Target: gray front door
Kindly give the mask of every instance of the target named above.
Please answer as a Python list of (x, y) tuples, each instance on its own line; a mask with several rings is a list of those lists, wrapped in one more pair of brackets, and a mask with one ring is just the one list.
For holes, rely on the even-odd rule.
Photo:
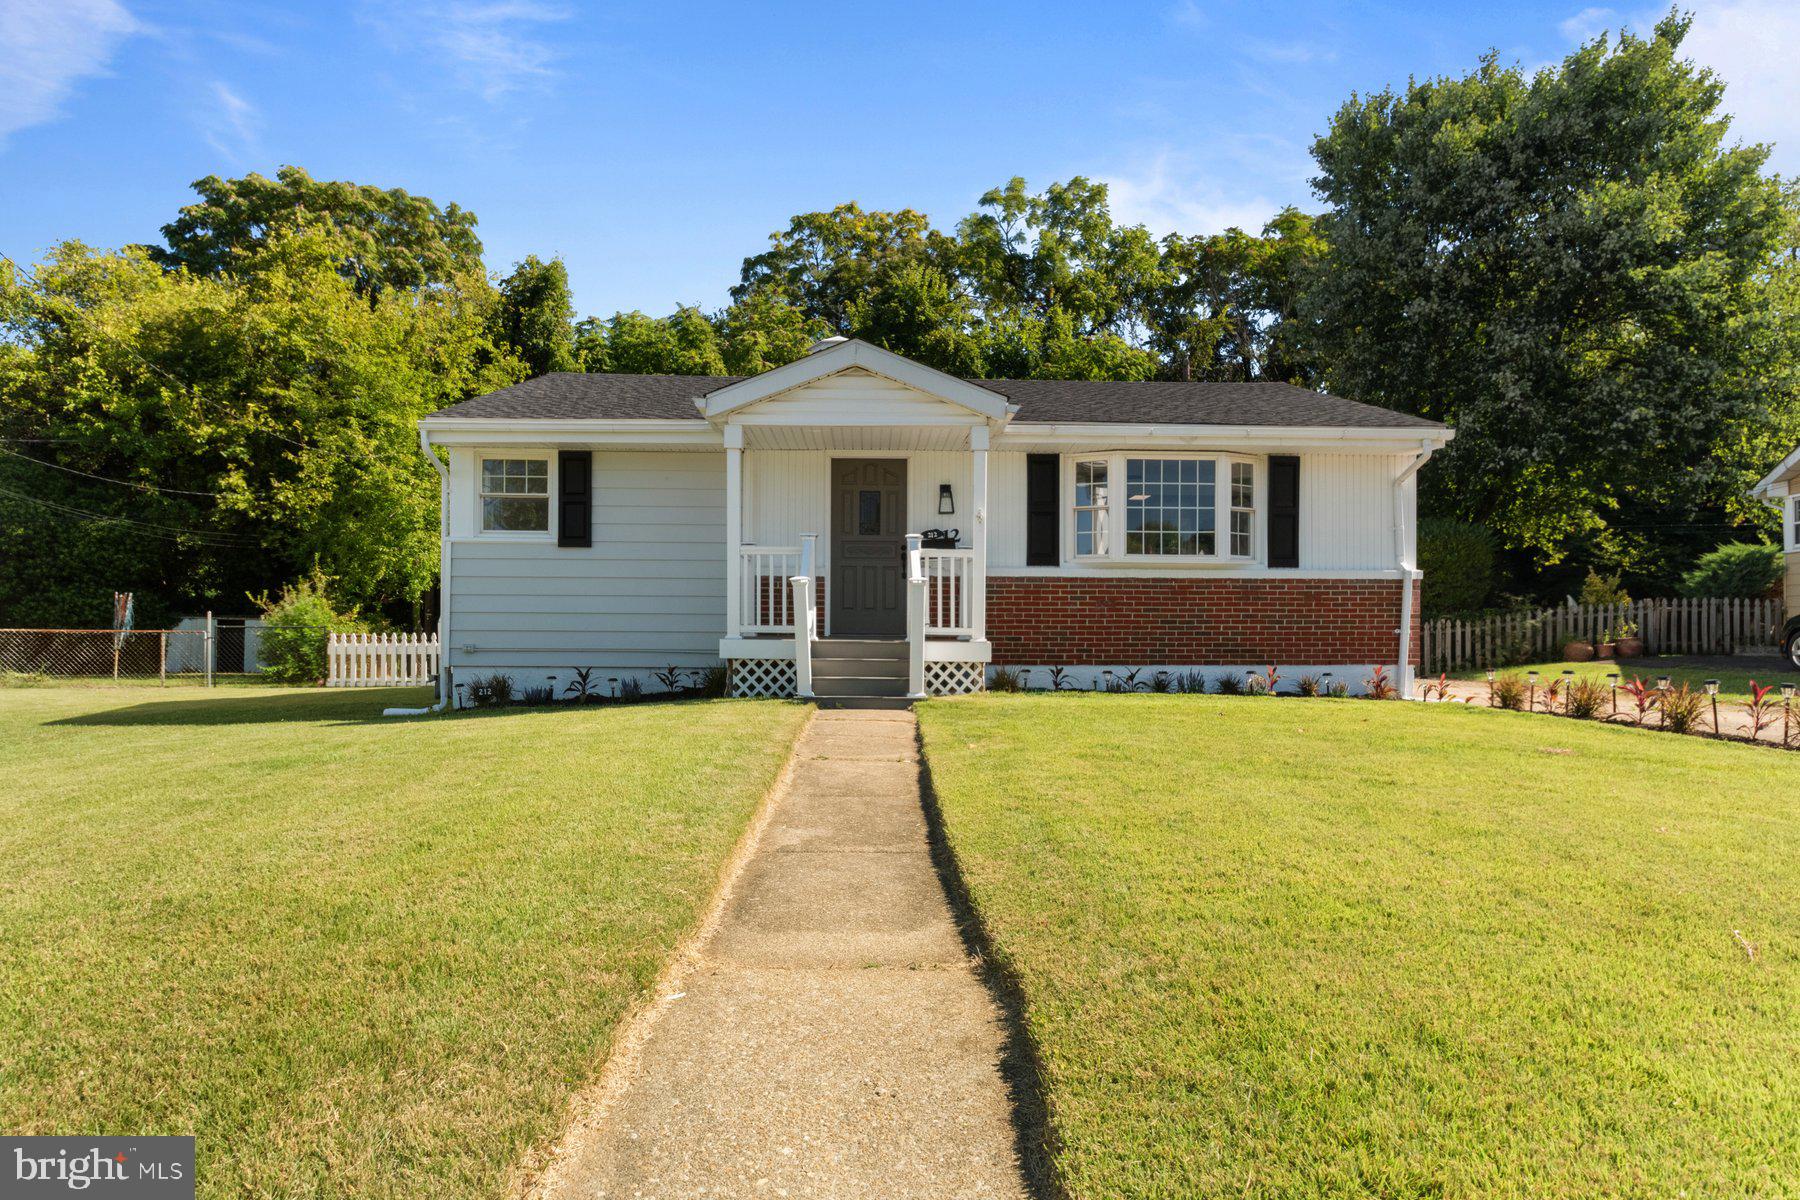
[(905, 592), (906, 460), (878, 459), (837, 459), (832, 462), (831, 568), (827, 599), (834, 636), (900, 636), (905, 634), (904, 596)]

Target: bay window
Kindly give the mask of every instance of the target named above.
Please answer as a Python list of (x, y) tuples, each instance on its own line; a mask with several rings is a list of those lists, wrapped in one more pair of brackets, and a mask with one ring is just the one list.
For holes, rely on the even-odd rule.
[(479, 500), (481, 531), (491, 533), (548, 533), (550, 525), (549, 461), (547, 457), (482, 457), (481, 463)]
[[(1217, 454), (1157, 455), (1130, 452), (1076, 459), (1073, 463), (1073, 555), (1081, 560), (1194, 561), (1250, 561), (1256, 556), (1257, 464), (1252, 460)], [(1122, 530), (1122, 537), (1111, 537), (1113, 529)]]

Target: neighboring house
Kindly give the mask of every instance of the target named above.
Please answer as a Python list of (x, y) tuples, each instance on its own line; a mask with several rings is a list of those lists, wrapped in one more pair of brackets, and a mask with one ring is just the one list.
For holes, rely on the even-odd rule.
[(1782, 651), (1796, 667), (1800, 667), (1800, 448), (1797, 448), (1762, 479), (1749, 494), (1778, 508), (1782, 515), (1782, 545), (1785, 552), (1784, 607), (1785, 617), (1781, 637)]
[[(799, 361), (751, 378), (551, 374), (428, 415), (420, 436), (443, 477), (443, 647), (453, 683), (502, 672), (524, 687), (589, 666), (602, 682), (729, 662), (737, 694), (917, 695), (983, 687), (991, 665), (1030, 669), (1029, 685), (1047, 687), (1054, 666), (1080, 687), (1135, 669), (1142, 684), (1159, 671), (1331, 673), (1357, 690), (1377, 663), (1405, 676), (1416, 659), (1415, 472), (1452, 434), (1435, 422), (1283, 384), (963, 380), (859, 341), (828, 339)], [(919, 537), (929, 529), (958, 531), (954, 543)]]

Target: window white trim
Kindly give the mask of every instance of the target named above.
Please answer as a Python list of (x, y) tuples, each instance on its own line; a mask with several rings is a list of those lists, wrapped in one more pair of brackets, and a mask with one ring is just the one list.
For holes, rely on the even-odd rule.
[(1788, 495), (1786, 502), (1785, 538), (1784, 542), (1786, 551), (1790, 553), (1800, 553), (1800, 493)]
[[(473, 490), (472, 513), (475, 537), (486, 540), (554, 541), (556, 535), (557, 455), (554, 451), (540, 448), (510, 447), (477, 448), (473, 454), (473, 478), (471, 484)], [(493, 530), (485, 527), (485, 500), (493, 495), (485, 491), (485, 462), (489, 459), (544, 461), (546, 465), (546, 490), (543, 496), (546, 507), (546, 528), (542, 530)], [(535, 494), (525, 494), (518, 498), (536, 498)]]
[[(1086, 453), (1066, 453), (1062, 462), (1063, 494), (1067, 499), (1062, 507), (1063, 563), (1079, 566), (1149, 568), (1176, 566), (1201, 567), (1239, 567), (1259, 565), (1266, 560), (1266, 521), (1261, 515), (1266, 509), (1266, 458), (1260, 455), (1151, 449), (1136, 449)], [(1211, 554), (1127, 553), (1127, 459), (1167, 461), (1211, 461), (1214, 465), (1211, 502), (1214, 548)], [(1106, 462), (1109, 484), (1106, 523), (1109, 543), (1104, 553), (1077, 554), (1076, 463)], [(1231, 554), (1232, 468), (1236, 463), (1250, 467), (1253, 493), (1249, 514), (1249, 553)]]

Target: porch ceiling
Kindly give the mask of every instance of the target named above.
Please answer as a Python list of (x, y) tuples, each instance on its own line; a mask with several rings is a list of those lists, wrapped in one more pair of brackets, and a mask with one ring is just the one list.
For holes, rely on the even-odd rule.
[(970, 426), (832, 426), (810, 425), (747, 425), (743, 427), (745, 449), (788, 450), (878, 451), (930, 450), (970, 450)]

